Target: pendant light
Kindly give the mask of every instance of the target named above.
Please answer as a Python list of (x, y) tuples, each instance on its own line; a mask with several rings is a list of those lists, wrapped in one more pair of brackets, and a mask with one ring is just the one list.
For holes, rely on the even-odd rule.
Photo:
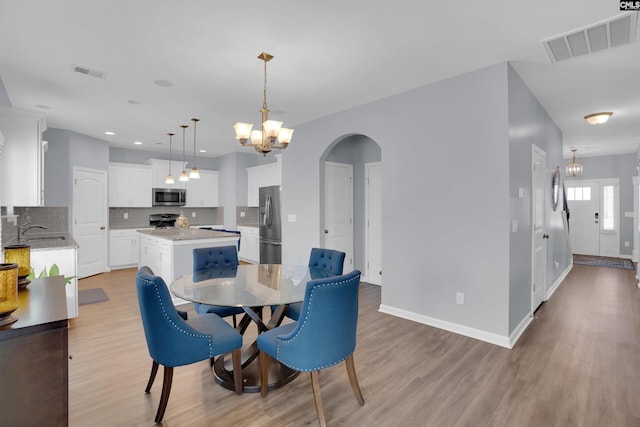
[(573, 152), (573, 158), (571, 163), (566, 163), (566, 177), (581, 177), (583, 173), (583, 164), (581, 161), (577, 161), (575, 154), (577, 150), (575, 148), (570, 150)]
[(165, 181), (166, 184), (174, 184), (175, 182), (173, 177), (171, 173), (171, 162), (172, 142), (172, 138), (174, 134), (172, 133), (166, 133), (169, 137), (170, 144), (169, 155), (169, 169), (168, 174)]
[(189, 181), (189, 178), (187, 173), (185, 169), (186, 162), (185, 159), (185, 134), (186, 128), (189, 126), (185, 125), (181, 125), (182, 131), (182, 144), (183, 164), (183, 168), (180, 175), (179, 180), (180, 181), (182, 182)]
[(196, 166), (196, 126), (199, 119), (195, 118), (190, 119), (194, 122), (193, 129), (193, 134), (194, 138), (193, 143), (193, 166), (190, 171), (189, 176), (190, 179), (199, 179), (200, 175), (198, 170)]

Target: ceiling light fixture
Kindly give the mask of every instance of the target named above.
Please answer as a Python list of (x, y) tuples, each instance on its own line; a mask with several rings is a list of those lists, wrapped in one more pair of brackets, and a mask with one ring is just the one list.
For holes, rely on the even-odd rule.
[(169, 171), (165, 181), (166, 184), (174, 184), (175, 182), (173, 177), (171, 173), (171, 162), (172, 142), (172, 137), (175, 135), (172, 133), (166, 133), (169, 137), (170, 146), (169, 153)]
[(193, 147), (193, 166), (190, 171), (189, 176), (190, 179), (199, 179), (200, 175), (198, 170), (196, 166), (196, 126), (199, 119), (195, 118), (190, 119), (194, 122), (194, 129), (193, 134), (194, 138)]
[(613, 113), (611, 112), (600, 112), (598, 113), (590, 114), (584, 117), (584, 118), (589, 124), (593, 125), (597, 125), (602, 124), (608, 121), (610, 117)]
[(183, 168), (179, 177), (179, 181), (184, 182), (189, 181), (189, 178), (187, 173), (185, 169), (186, 162), (185, 159), (185, 132), (188, 127), (187, 125), (181, 125), (183, 135), (182, 136), (182, 144), (183, 164)]
[(111, 131), (105, 131), (105, 134), (108, 135), (112, 136), (116, 134), (115, 133)]
[(566, 177), (581, 177), (583, 173), (583, 166), (582, 162), (576, 161), (575, 152), (578, 150), (574, 148), (570, 150), (573, 152), (573, 158), (571, 163), (566, 163)]
[[(274, 149), (286, 149), (292, 137), (294, 129), (282, 128), (282, 122), (268, 119), (269, 110), (267, 106), (267, 63), (274, 57), (263, 51), (257, 58), (264, 61), (264, 76), (263, 105), (261, 111), (261, 116), (262, 130), (252, 130), (253, 124), (237, 122), (234, 126), (236, 137), (244, 147), (246, 145), (250, 137), (253, 148), (264, 156)], [(277, 139), (279, 145), (275, 144)]]

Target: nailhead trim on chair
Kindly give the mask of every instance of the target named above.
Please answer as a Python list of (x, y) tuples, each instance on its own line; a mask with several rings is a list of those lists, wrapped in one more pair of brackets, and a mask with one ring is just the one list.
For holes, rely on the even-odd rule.
[(144, 278), (140, 279), (151, 284), (156, 294), (157, 298), (161, 304), (164, 316), (174, 328), (183, 333), (187, 335), (199, 338), (203, 338), (208, 340), (209, 350), (210, 354), (210, 358), (215, 357), (212, 344), (212, 340), (210, 335), (198, 334), (194, 334), (182, 328), (170, 319), (168, 315), (165, 307), (162, 301), (157, 283)]
[[(293, 366), (289, 367), (293, 369), (302, 372), (309, 372), (321, 370), (338, 364), (347, 359), (350, 355), (350, 354), (345, 357), (333, 363), (312, 369), (304, 369)], [(313, 295), (316, 290), (322, 287), (336, 286), (349, 281), (348, 279), (343, 281), (320, 285), (312, 289), (309, 298), (307, 313), (310, 309), (313, 303)], [(294, 336), (286, 340), (276, 337), (276, 341), (283, 343), (287, 342), (291, 342), (296, 339), (300, 332), (304, 329), (306, 321), (307, 316), (305, 315), (305, 320), (300, 327)], [(279, 359), (280, 357), (280, 348), (278, 345), (277, 347), (276, 353)], [(353, 278), (349, 280), (356, 280)]]

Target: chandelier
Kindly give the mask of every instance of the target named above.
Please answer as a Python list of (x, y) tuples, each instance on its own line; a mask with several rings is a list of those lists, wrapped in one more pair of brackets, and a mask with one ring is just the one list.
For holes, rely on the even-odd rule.
[[(282, 128), (282, 122), (268, 119), (269, 110), (267, 106), (267, 63), (274, 57), (263, 51), (257, 58), (264, 61), (264, 78), (263, 105), (261, 111), (261, 116), (262, 130), (252, 130), (253, 124), (237, 122), (234, 126), (236, 137), (240, 142), (242, 146), (252, 146), (258, 152), (265, 156), (274, 149), (286, 149), (292, 137), (294, 130), (287, 128)], [(252, 143), (247, 144), (250, 138)]]
[(576, 161), (576, 158), (575, 153), (578, 149), (570, 149), (573, 153), (573, 158), (571, 163), (567, 163), (566, 166), (566, 176), (569, 177), (581, 177), (583, 173), (583, 166), (582, 162), (580, 162)]

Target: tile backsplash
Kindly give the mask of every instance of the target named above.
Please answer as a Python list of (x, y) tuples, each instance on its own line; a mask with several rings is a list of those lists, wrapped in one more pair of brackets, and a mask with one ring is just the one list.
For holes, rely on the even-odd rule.
[(258, 224), (258, 207), (236, 206), (236, 224), (239, 226), (252, 226)]
[(152, 208), (109, 208), (109, 227), (112, 229), (125, 229), (149, 227), (149, 214), (167, 213), (184, 214), (191, 225), (222, 225), (224, 222), (224, 207), (210, 208), (165, 207), (156, 207)]
[[(68, 232), (68, 207), (14, 207), (13, 214), (17, 216), (15, 223), (10, 219), (2, 219), (2, 246), (17, 238), (18, 229), (19, 225), (29, 220), (32, 225), (41, 225), (48, 228), (45, 230), (33, 230), (33, 232), (53, 232), (64, 233)], [(6, 207), (1, 207), (1, 214), (3, 217), (7, 215)]]

